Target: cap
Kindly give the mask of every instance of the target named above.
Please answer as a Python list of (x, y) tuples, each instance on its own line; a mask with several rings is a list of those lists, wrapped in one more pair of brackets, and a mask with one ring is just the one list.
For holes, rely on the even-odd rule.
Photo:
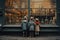
[(25, 15), (24, 18), (27, 18)]
[(32, 20), (34, 17), (31, 17)]
[(36, 20), (39, 20), (37, 17)]

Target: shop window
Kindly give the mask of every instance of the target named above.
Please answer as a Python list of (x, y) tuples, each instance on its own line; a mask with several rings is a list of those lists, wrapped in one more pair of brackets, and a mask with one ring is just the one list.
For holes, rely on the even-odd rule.
[(28, 4), (27, 0), (6, 0), (5, 3), (5, 24), (20, 24), (22, 20), (23, 17), (27, 15), (28, 15), (28, 11), (27, 7), (28, 9)]
[[(35, 19), (36, 17), (40, 20), (41, 24), (56, 24), (56, 17), (57, 19), (56, 12), (56, 0), (30, 0), (30, 15), (32, 15)], [(29, 11), (28, 4), (28, 0), (5, 0), (5, 24), (20, 24), (24, 16), (28, 16), (28, 9)]]
[(31, 10), (30, 14), (36, 18), (36, 17), (40, 20), (41, 24), (56, 24), (56, 16), (57, 18), (56, 13), (56, 0), (51, 1), (53, 0), (30, 0), (30, 10), (31, 8), (30, 12)]

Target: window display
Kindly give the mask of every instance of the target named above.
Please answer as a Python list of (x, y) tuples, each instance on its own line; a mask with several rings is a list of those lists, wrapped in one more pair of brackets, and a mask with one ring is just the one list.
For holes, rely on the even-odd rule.
[(30, 4), (31, 12), (30, 12), (32, 16), (39, 18), (39, 19), (41, 22), (41, 24), (56, 24), (56, 0), (51, 1), (53, 0), (30, 0)]
[(28, 8), (27, 4), (28, 4), (27, 0), (26, 1), (20, 0), (6, 0), (5, 3), (5, 24), (20, 24), (22, 20), (23, 17), (27, 15), (28, 15), (28, 11), (27, 6)]
[[(30, 17), (32, 15), (35, 19), (37, 17), (41, 23), (42, 24), (56, 24), (56, 1), (55, 3), (56, 0), (51, 1), (53, 0), (30, 0)], [(5, 24), (20, 24), (24, 16), (28, 16), (28, 9), (29, 11), (28, 4), (28, 0), (6, 0), (5, 3)]]

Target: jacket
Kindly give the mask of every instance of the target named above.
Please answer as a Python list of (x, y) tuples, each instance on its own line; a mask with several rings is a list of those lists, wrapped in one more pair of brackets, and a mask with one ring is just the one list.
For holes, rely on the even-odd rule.
[(40, 22), (35, 22), (35, 31), (40, 31)]
[(29, 23), (29, 29), (30, 31), (34, 31), (34, 25), (35, 27), (34, 22), (35, 21), (30, 20)]
[(22, 30), (27, 30), (27, 23), (28, 25), (27, 20), (23, 20), (21, 26), (22, 26)]

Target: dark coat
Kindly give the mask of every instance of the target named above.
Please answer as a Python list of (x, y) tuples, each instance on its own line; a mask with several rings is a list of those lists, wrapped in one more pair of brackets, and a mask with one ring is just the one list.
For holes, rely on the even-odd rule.
[(35, 27), (34, 22), (35, 21), (30, 20), (28, 26), (29, 26), (29, 30), (32, 31), (34, 31), (34, 25)]
[(27, 30), (28, 24), (27, 20), (23, 20), (22, 22), (22, 26), (21, 24), (22, 27), (22, 30)]

